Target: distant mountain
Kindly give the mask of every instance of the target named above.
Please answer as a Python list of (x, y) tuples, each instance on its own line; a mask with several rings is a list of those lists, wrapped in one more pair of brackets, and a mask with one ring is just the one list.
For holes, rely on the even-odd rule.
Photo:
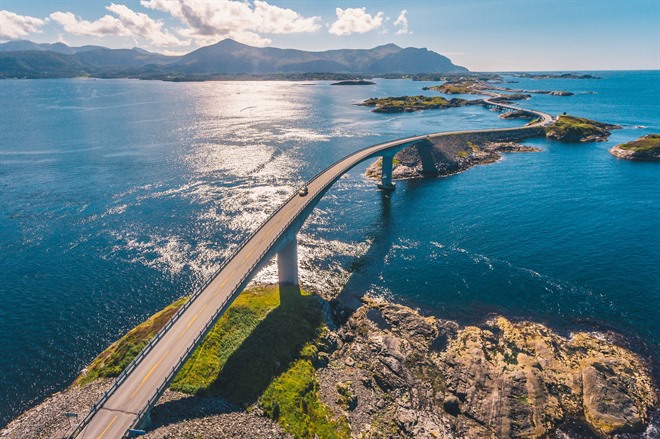
[(0, 45), (0, 52), (27, 51), (48, 51), (63, 54), (74, 54), (80, 52), (92, 50), (103, 49), (103, 47), (90, 45), (79, 47), (70, 47), (63, 43), (36, 43), (25, 40), (16, 40), (1, 44)]
[(137, 48), (129, 49), (110, 49), (99, 46), (70, 47), (62, 43), (50, 44), (46, 43), (40, 44), (22, 40), (0, 44), (0, 78), (16, 77), (25, 78), (73, 77), (80, 76), (121, 77), (132, 76), (147, 66), (153, 65), (160, 66), (175, 62), (179, 57), (166, 56)]
[(466, 68), (454, 65), (448, 58), (426, 49), (407, 48), (403, 49), (393, 44), (386, 45), (367, 50), (344, 49), (319, 52), (310, 52), (292, 49), (264, 48), (251, 47), (232, 40), (224, 40), (213, 45), (200, 48), (184, 56), (172, 65), (189, 74), (216, 74), (220, 73), (233, 74), (245, 73), (254, 74), (283, 73), (303, 73), (314, 72), (368, 74), (448, 72), (468, 72)]
[(228, 39), (210, 46), (203, 47), (181, 57), (166, 56), (138, 48), (128, 49), (110, 49), (98, 46), (70, 47), (62, 43), (40, 44), (22, 40), (0, 44), (0, 78), (15, 77), (25, 78), (91, 76), (104, 77), (205, 77), (215, 75), (229, 75), (246, 74), (250, 75), (323, 73), (363, 75), (468, 72), (466, 68), (454, 65), (448, 58), (427, 49), (409, 48), (403, 49), (393, 44), (379, 46), (372, 49), (347, 49), (316, 52), (288, 49), (251, 47)]

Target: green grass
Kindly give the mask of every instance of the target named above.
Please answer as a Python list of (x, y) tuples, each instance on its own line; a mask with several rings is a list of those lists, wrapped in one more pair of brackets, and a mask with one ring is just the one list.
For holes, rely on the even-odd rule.
[(183, 298), (178, 300), (154, 315), (130, 331), (119, 340), (114, 343), (98, 356), (89, 366), (86, 373), (81, 375), (74, 381), (74, 385), (85, 385), (100, 377), (114, 377), (118, 376), (185, 302), (188, 298)]
[(589, 119), (565, 115), (561, 115), (553, 124), (546, 128), (546, 133), (555, 135), (561, 138), (565, 138), (568, 140), (595, 135), (602, 135), (606, 133), (606, 130), (597, 122)]
[(330, 409), (319, 400), (319, 387), (314, 368), (309, 358), (303, 357), (292, 364), (288, 370), (276, 378), (267, 388), (260, 399), (260, 406), (268, 416), (275, 420), (288, 432), (297, 438), (350, 438), (350, 431), (346, 418), (334, 419)]
[(427, 109), (447, 108), (456, 105), (451, 103), (446, 99), (442, 97), (431, 97), (419, 95), (420, 96), (405, 96), (381, 98), (373, 98), (365, 100), (361, 105), (375, 107), (374, 112), (396, 112), (413, 111)]
[(651, 134), (634, 141), (619, 145), (619, 147), (623, 149), (628, 150), (639, 152), (651, 151), (656, 150), (660, 150), (660, 134)]
[[(171, 384), (171, 389), (193, 394), (222, 395), (235, 402), (247, 404), (253, 402), (268, 385), (273, 378), (295, 360), (305, 343), (315, 338), (321, 326), (322, 320), (321, 306), (317, 298), (294, 287), (288, 287), (281, 292), (276, 285), (253, 287), (241, 293), (204, 339), (181, 369)], [(183, 304), (186, 299), (180, 299), (154, 315), (114, 343), (94, 360), (88, 368), (87, 373), (78, 377), (73, 384), (84, 385), (100, 377), (117, 377)]]
[[(319, 299), (295, 287), (259, 286), (242, 292), (193, 353), (172, 382), (171, 389), (194, 394), (223, 396), (234, 402), (248, 406), (258, 401), (266, 414), (281, 424), (286, 431), (299, 438), (350, 438), (350, 429), (345, 418), (335, 419), (330, 409), (320, 401), (319, 387), (312, 361), (318, 354), (318, 349), (314, 343), (324, 331), (321, 303)], [(139, 325), (101, 354), (90, 366), (87, 374), (78, 378), (77, 383), (85, 384), (98, 377), (118, 375), (186, 300), (182, 298)]]
[(298, 358), (305, 343), (315, 339), (321, 329), (322, 323), (321, 305), (317, 297), (308, 294), (295, 287), (287, 287), (281, 291), (275, 286), (268, 286), (243, 292), (221, 318), (176, 376), (170, 387), (185, 393), (223, 396), (234, 402), (246, 405), (253, 403), (274, 378)]
[(473, 82), (461, 82), (459, 83), (446, 83), (441, 85), (428, 87), (425, 89), (430, 90), (434, 90), (446, 94), (478, 94), (472, 87), (476, 84)]

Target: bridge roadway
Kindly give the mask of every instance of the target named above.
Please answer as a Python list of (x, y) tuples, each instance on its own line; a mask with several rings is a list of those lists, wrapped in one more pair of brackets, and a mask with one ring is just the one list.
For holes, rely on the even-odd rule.
[[(208, 331), (255, 274), (276, 254), (293, 241), (295, 246), (295, 235), (308, 215), (323, 195), (342, 175), (361, 162), (385, 154), (390, 154), (423, 139), (459, 134), (463, 132), (451, 132), (417, 136), (383, 143), (360, 150), (340, 160), (319, 174), (307, 184), (308, 193), (305, 197), (295, 194), (273, 214), (253, 233), (204, 287), (190, 299), (117, 380), (111, 388), (97, 403), (69, 437), (98, 438), (121, 438), (128, 434), (128, 429), (134, 429), (149, 422), (149, 411), (167, 387), (179, 369)], [(533, 125), (546, 125), (552, 121), (552, 115), (532, 111), (541, 119)], [(493, 102), (489, 98), (484, 100), (486, 104), (511, 110), (520, 108)], [(494, 130), (464, 131), (466, 133), (509, 131), (525, 127)]]

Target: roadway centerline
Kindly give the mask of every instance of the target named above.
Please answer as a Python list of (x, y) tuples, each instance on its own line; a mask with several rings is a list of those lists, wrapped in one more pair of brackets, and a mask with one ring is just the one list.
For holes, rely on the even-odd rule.
[(245, 257), (242, 262), (244, 263), (250, 256), (254, 251), (255, 249), (253, 248)]
[(216, 291), (214, 295), (215, 296), (216, 296), (220, 293), (222, 289), (225, 285), (233, 276), (236, 272), (238, 270), (234, 269), (227, 277)]
[(118, 416), (119, 415), (115, 415), (114, 417), (103, 431), (97, 438), (97, 439), (101, 439), (111, 426), (117, 418)]
[[(232, 255), (223, 267), (192, 299), (202, 301), (198, 305), (186, 307), (181, 314), (177, 314), (174, 323), (179, 320), (178, 328), (187, 324), (180, 334), (168, 332), (174, 325), (165, 328), (160, 338), (153, 342), (128, 374), (136, 377), (133, 381), (125, 378), (116, 383), (111, 393), (103, 396), (69, 436), (71, 438), (79, 437), (81, 432), (87, 431), (90, 437), (101, 439), (105, 433), (114, 439), (143, 421), (145, 416), (183, 364), (175, 353), (186, 348), (192, 350), (201, 339), (194, 331), (186, 332), (198, 318), (209, 326), (212, 320), (220, 317), (230, 302), (240, 294), (237, 283), (248, 282), (264, 260), (264, 255), (276, 255), (280, 246), (293, 239), (324, 193), (347, 172), (363, 161), (391, 152), (395, 152), (425, 138), (436, 139), (469, 133), (522, 132), (533, 127), (542, 127), (551, 122), (553, 117), (548, 114), (526, 110), (533, 113), (540, 119), (531, 125), (524, 127), (447, 132), (411, 137), (368, 147), (347, 156), (327, 168), (307, 183), (308, 195), (304, 198), (295, 193), (277, 210), (270, 215), (263, 229), (259, 230)], [(110, 411), (110, 406), (126, 408), (130, 398), (130, 406), (139, 406), (140, 410), (132, 416), (118, 417)], [(519, 109), (515, 107), (491, 102), (485, 99), (484, 103), (502, 108)], [(129, 397), (130, 390), (140, 379), (143, 375), (142, 381)], [(206, 307), (205, 303), (211, 304), (209, 313), (201, 316)], [(256, 253), (252, 264), (245, 264)], [(165, 350), (165, 354), (159, 359), (157, 354)], [(212, 297), (223, 295), (221, 301)], [(232, 282), (233, 288), (225, 287)]]
[(189, 322), (185, 328), (177, 338), (178, 339), (182, 337), (192, 324), (197, 318), (202, 311), (206, 308), (208, 304), (204, 304), (204, 305), (195, 315)]
[(146, 375), (143, 379), (141, 383), (131, 396), (131, 399), (136, 394), (149, 377), (153, 372), (159, 365), (165, 357), (170, 351), (169, 349), (161, 358), (152, 368)]

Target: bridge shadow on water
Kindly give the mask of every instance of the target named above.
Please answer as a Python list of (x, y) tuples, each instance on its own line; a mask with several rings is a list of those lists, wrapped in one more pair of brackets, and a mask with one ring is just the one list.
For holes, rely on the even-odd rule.
[(298, 286), (280, 285), (280, 304), (266, 315), (235, 352), (231, 355), (209, 387), (197, 394), (203, 398), (190, 396), (160, 404), (154, 408), (152, 429), (189, 419), (237, 411), (255, 402), (274, 378), (286, 370), (299, 355), (304, 345), (315, 338), (323, 320), (322, 303), (319, 297), (306, 294)]
[(393, 246), (393, 224), (391, 214), (391, 199), (392, 193), (383, 191), (380, 195), (381, 199), (381, 212), (373, 226), (368, 238), (371, 242), (368, 251), (356, 258), (349, 267), (350, 277), (336, 298), (332, 300), (333, 316), (336, 323), (343, 324), (358, 307), (362, 304), (361, 300), (373, 282), (373, 277), (382, 271), (387, 262), (387, 256)]
[[(151, 429), (181, 422), (185, 420), (242, 411), (244, 407), (254, 403), (275, 377), (288, 369), (292, 362), (299, 358), (302, 347), (315, 338), (323, 321), (323, 299), (317, 295), (307, 295), (297, 286), (279, 285), (280, 305), (269, 312), (229, 358), (211, 384), (195, 396), (191, 395), (161, 403), (153, 409)], [(337, 297), (331, 301), (331, 308), (336, 323), (343, 324), (361, 304), (361, 300), (373, 280), (374, 273), (380, 272), (386, 263), (386, 257), (392, 247), (391, 193), (381, 191), (380, 198), (382, 210), (373, 225), (369, 238), (372, 242), (366, 253), (355, 259), (349, 268), (351, 275)]]

